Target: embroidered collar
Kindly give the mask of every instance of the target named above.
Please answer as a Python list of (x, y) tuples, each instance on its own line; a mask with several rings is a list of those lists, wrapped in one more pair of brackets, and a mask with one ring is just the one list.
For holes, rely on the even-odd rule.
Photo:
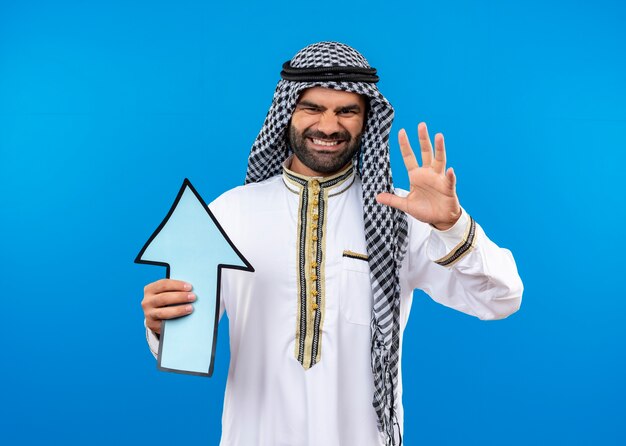
[(283, 181), (288, 189), (296, 194), (300, 194), (303, 188), (308, 185), (314, 184), (319, 185), (319, 189), (328, 191), (330, 197), (340, 194), (348, 189), (354, 182), (356, 177), (353, 165), (351, 164), (339, 172), (331, 176), (325, 177), (312, 177), (301, 175), (290, 170), (287, 166), (290, 166), (292, 157), (289, 157), (283, 164)]

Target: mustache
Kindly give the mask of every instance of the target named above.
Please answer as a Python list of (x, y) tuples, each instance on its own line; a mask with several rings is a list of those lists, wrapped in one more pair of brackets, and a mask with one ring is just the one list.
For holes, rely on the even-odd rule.
[(312, 138), (328, 140), (335, 141), (350, 141), (351, 137), (348, 131), (339, 132), (335, 132), (329, 135), (325, 133), (318, 130), (305, 130), (302, 135), (307, 138)]

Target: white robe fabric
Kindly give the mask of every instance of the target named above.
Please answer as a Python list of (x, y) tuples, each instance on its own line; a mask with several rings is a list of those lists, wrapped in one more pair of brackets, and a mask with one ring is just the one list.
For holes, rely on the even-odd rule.
[[(221, 446), (338, 446), (342, 445), (379, 446), (383, 445), (372, 404), (373, 378), (370, 363), (370, 325), (372, 302), (368, 262), (361, 259), (344, 256), (344, 251), (367, 254), (363, 225), (362, 188), (358, 176), (337, 186), (328, 199), (325, 253), (325, 302), (321, 341), (321, 361), (306, 371), (294, 356), (298, 305), (297, 282), (297, 238), (299, 197), (297, 188), (281, 175), (259, 183), (253, 183), (228, 191), (211, 204), (210, 208), (237, 247), (255, 268), (255, 272), (223, 270), (221, 307), (228, 314), (231, 359), (223, 409)], [(441, 232), (409, 216), (408, 250), (401, 269), (401, 329), (405, 328), (411, 307), (413, 289), (422, 289), (437, 302), (481, 319), (504, 318), (519, 309), (523, 287), (511, 253), (490, 241), (478, 224), (473, 248), (451, 267), (444, 267), (434, 263), (461, 243), (470, 222), (464, 210), (462, 216), (452, 228)], [(158, 351), (158, 338), (148, 329), (147, 338), (153, 355)], [(399, 397), (399, 423), (403, 426), (401, 371)]]

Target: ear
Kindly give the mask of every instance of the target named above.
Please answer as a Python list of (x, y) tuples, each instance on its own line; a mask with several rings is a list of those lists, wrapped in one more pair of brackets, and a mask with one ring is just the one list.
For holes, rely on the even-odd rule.
[(291, 117), (288, 122), (286, 127), (284, 128), (284, 132), (283, 136), (288, 153), (292, 153), (293, 151), (291, 148), (290, 140), (291, 128)]

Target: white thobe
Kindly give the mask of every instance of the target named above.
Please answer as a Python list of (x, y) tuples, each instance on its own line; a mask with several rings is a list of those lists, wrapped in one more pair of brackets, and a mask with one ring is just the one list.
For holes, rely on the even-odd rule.
[[(367, 252), (364, 232), (361, 180), (353, 174), (330, 190), (326, 199), (323, 254), (323, 300), (323, 321), (320, 327), (319, 362), (306, 369), (297, 358), (296, 332), (301, 309), (298, 282), (301, 254), (298, 250), (298, 232), (302, 222), (301, 189), (284, 175), (230, 190), (213, 202), (210, 208), (234, 243), (255, 269), (253, 273), (236, 270), (223, 270), (221, 305), (228, 315), (231, 357), (223, 410), (221, 446), (352, 446), (378, 446), (383, 445), (373, 405), (373, 377), (370, 364), (370, 326), (372, 299), (368, 262), (362, 259)], [(482, 319), (496, 319), (508, 316), (519, 308), (523, 287), (510, 252), (497, 246), (487, 238), (480, 226), (476, 225), (472, 247), (449, 267), (434, 263), (462, 245), (471, 221), (464, 211), (458, 222), (447, 231), (439, 231), (408, 216), (408, 249), (400, 271), (401, 301), (401, 333), (406, 325), (415, 288), (422, 289), (437, 302)], [(403, 426), (401, 373), (398, 393), (399, 424)], [(158, 339), (148, 330), (148, 340), (153, 353), (158, 352)]]

